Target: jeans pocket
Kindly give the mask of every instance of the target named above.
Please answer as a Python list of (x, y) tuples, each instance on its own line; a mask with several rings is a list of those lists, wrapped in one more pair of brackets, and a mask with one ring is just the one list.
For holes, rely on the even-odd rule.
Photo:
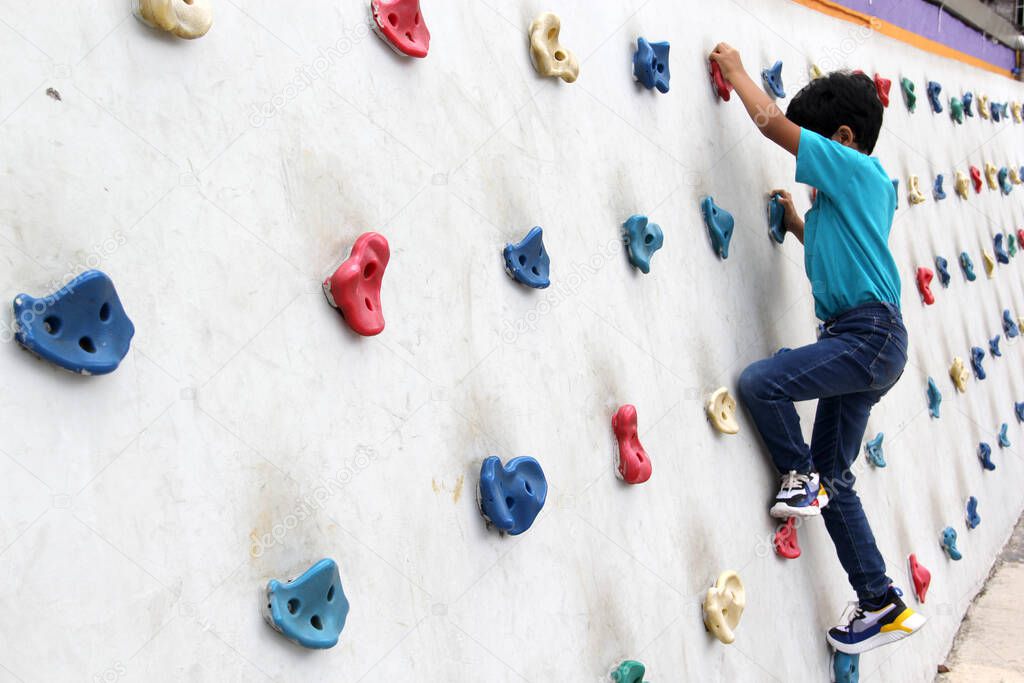
[(905, 349), (905, 345), (900, 343), (899, 335), (896, 330), (890, 330), (886, 335), (881, 347), (869, 367), (869, 374), (871, 378), (871, 388), (875, 390), (887, 389), (894, 385), (902, 375), (907, 361), (907, 355)]

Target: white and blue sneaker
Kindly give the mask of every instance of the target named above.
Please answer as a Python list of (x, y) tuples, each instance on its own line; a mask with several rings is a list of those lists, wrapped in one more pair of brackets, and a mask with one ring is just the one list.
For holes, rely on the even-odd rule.
[(927, 618), (906, 606), (902, 599), (902, 591), (891, 585), (880, 605), (866, 605), (860, 602), (851, 602), (841, 619), (841, 624), (829, 630), (826, 637), (829, 644), (838, 651), (848, 654), (860, 654), (889, 643), (895, 642), (915, 633), (926, 623)]
[(821, 485), (818, 473), (800, 474), (794, 470), (782, 476), (782, 484), (775, 503), (770, 510), (770, 515), (775, 518), (786, 519), (793, 517), (807, 517), (819, 515), (821, 509), (827, 505), (829, 499), (824, 487)]

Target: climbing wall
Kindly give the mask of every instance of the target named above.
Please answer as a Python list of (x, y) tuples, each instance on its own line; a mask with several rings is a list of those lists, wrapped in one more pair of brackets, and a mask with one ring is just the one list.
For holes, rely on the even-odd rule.
[[(704, 418), (703, 399), (757, 358), (814, 340), (815, 321), (799, 243), (767, 239), (766, 191), (787, 186), (805, 211), (809, 190), (793, 184), (793, 159), (761, 138), (737, 102), (718, 103), (707, 82), (705, 56), (719, 39), (740, 47), (752, 74), (781, 58), (790, 95), (806, 80), (807, 66), (860, 68), (896, 81), (876, 154), (902, 188), (891, 244), (900, 268), (911, 349), (905, 376), (872, 414), (866, 437), (885, 431), (886, 469), (856, 464), (857, 485), (893, 578), (911, 594), (905, 559), (912, 551), (933, 574), (921, 634), (861, 658), (863, 681), (929, 681), (1021, 508), (1024, 431), (1013, 416), (1013, 401), (1024, 401), (1024, 346), (1004, 339), (1001, 358), (986, 360), (987, 377), (958, 396), (947, 373), (951, 361), (1000, 332), (1004, 308), (1024, 316), (1024, 254), (986, 278), (981, 258), (996, 233), (1021, 228), (1024, 188), (955, 197), (952, 174), (971, 165), (1020, 166), (1024, 125), (969, 118), (960, 126), (929, 110), (924, 84), (939, 81), (945, 98), (967, 89), (999, 101), (1024, 99), (1022, 88), (1005, 78), (933, 56), (786, 1), (561, 0), (551, 3), (423, 2), (433, 44), (422, 62), (399, 57), (369, 30), (365, 2), (216, 2), (213, 29), (199, 41), (181, 41), (141, 25), (121, 2), (0, 2), (0, 293), (43, 295), (88, 267), (109, 273), (137, 330), (130, 353), (113, 375), (82, 378), (37, 361), (14, 344), (7, 314), (0, 349), (0, 681), (600, 681), (624, 657), (642, 660), (652, 681), (828, 680), (825, 632), (853, 596), (820, 519), (799, 528), (803, 556), (790, 562), (774, 555), (768, 505), (778, 483), (746, 415), (736, 436), (719, 435)], [(259, 612), (267, 579), (293, 577), (324, 556), (336, 559), (352, 610), (338, 647), (304, 652), (267, 627)], [(504, 538), (485, 528), (475, 497), (481, 462), (488, 455), (537, 457), (550, 484), (545, 508), (527, 534)], [(384, 333), (358, 337), (326, 303), (320, 288), (360, 233), (384, 233), (392, 247), (383, 287)], [(536, 75), (527, 50), (526, 27), (544, 9), (562, 16), (562, 41), (581, 61), (574, 85)], [(711, 639), (701, 623), (701, 599), (726, 568), (741, 573), (748, 603), (732, 646)], [(635, 404), (654, 476), (629, 488), (615, 478), (611, 415), (623, 403)], [(552, 262), (550, 289), (529, 291), (505, 275), (500, 250), (540, 224)], [(672, 88), (667, 95), (642, 89), (631, 79), (631, 59), (637, 36), (671, 41)], [(631, 269), (620, 241), (620, 224), (633, 213), (649, 215), (666, 233), (648, 276)], [(708, 193), (737, 219), (728, 261), (714, 255), (698, 209)], [(913, 274), (938, 254), (950, 260), (953, 281), (922, 306)], [(938, 537), (947, 524), (958, 530), (963, 561), (947, 560)], [(929, 418), (924, 390), (931, 375), (943, 393), (941, 419)], [(909, 114), (897, 89), (901, 75), (918, 84), (918, 111)], [(919, 174), (928, 202), (910, 208), (905, 189), (909, 174)], [(961, 250), (971, 253), (980, 277), (968, 284), (955, 263)], [(996, 471), (984, 472), (976, 455), (980, 440), (992, 443)], [(982, 525), (965, 529), (964, 500), (977, 496)], [(936, 203), (928, 192), (935, 174), (945, 173), (948, 199)], [(1000, 449), (994, 435), (1005, 421), (1013, 447)], [(815, 406), (803, 404), (806, 433)]]

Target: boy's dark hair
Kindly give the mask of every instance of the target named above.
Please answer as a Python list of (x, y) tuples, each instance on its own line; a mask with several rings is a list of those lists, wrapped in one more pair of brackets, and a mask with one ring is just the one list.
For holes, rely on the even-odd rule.
[(839, 71), (813, 80), (794, 97), (787, 109), (787, 118), (799, 126), (830, 139), (842, 125), (848, 126), (854, 133), (856, 146), (866, 154), (871, 154), (877, 142), (883, 119), (883, 106), (878, 96), (874, 81), (864, 74)]

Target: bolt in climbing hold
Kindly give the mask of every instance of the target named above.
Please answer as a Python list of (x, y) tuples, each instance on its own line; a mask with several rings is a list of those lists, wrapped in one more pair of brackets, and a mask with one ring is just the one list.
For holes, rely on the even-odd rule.
[(967, 500), (966, 504), (965, 517), (966, 526), (970, 530), (977, 528), (981, 524), (981, 519), (978, 513), (978, 499), (974, 496), (970, 496)]
[(544, 505), (548, 488), (545, 476), (539, 462), (531, 457), (516, 457), (503, 466), (498, 456), (490, 456), (484, 460), (481, 468), (478, 500), (482, 514), (487, 522), (502, 532), (512, 535), (518, 535), (529, 529)]
[(859, 654), (849, 654), (834, 650), (832, 656), (832, 678), (835, 683), (859, 683)]
[(950, 275), (948, 271), (948, 261), (944, 258), (940, 256), (935, 257), (936, 272), (940, 282), (943, 287), (948, 287), (950, 280)]
[(653, 254), (663, 246), (664, 238), (663, 232), (660, 226), (649, 222), (647, 216), (633, 215), (623, 225), (623, 241), (626, 247), (629, 260), (631, 264), (645, 274), (649, 273)]
[(984, 167), (985, 175), (988, 185), (991, 190), (995, 190), (999, 189), (998, 178), (998, 169), (990, 162), (985, 162)]
[(1002, 318), (1004, 334), (1005, 334), (1007, 338), (1016, 338), (1020, 333), (1018, 325), (1013, 319), (1009, 309), (1005, 309), (1003, 313), (1003, 318)]
[(969, 373), (962, 359), (958, 355), (954, 357), (949, 373), (958, 391), (965, 393), (967, 389), (967, 383), (969, 380)]
[(956, 97), (950, 98), (950, 111), (951, 119), (958, 124), (962, 124), (964, 121), (964, 110), (962, 101)]
[(516, 281), (529, 287), (541, 289), (550, 286), (550, 259), (543, 242), (543, 229), (538, 226), (531, 229), (523, 240), (515, 244), (510, 243), (505, 246), (503, 251), (506, 273)]
[(373, 336), (381, 333), (385, 325), (381, 302), (381, 289), (384, 272), (389, 262), (390, 252), (386, 238), (376, 232), (367, 232), (359, 236), (354, 243), (349, 256), (323, 284), (323, 290), (329, 304), (339, 310), (352, 330), (363, 336)]
[(370, 0), (374, 31), (397, 53), (415, 58), (425, 58), (429, 52), (430, 33), (422, 16), (419, 0)]
[(928, 377), (927, 397), (930, 416), (933, 418), (940, 418), (940, 406), (942, 399), (941, 393), (933, 379), (934, 378)]
[(772, 66), (762, 70), (761, 75), (767, 90), (775, 97), (780, 99), (786, 98), (786, 94), (784, 88), (782, 74), (783, 62), (780, 60), (775, 62)]
[(966, 175), (960, 171), (956, 171), (955, 178), (955, 192), (965, 200), (969, 198), (969, 185), (970, 181)]
[(213, 24), (212, 9), (209, 0), (132, 0), (133, 12), (137, 19), (148, 26), (162, 30), (180, 38), (193, 39), (201, 37), (209, 31)]
[(1000, 357), (1002, 356), (999, 344), (1000, 344), (1001, 336), (997, 335), (989, 340), (989, 344), (990, 354), (994, 357)]
[(135, 330), (122, 305), (113, 283), (105, 273), (97, 270), (88, 270), (75, 277), (55, 293), (39, 298), (22, 293), (17, 295), (13, 302), (15, 338), (21, 346), (36, 356), (72, 372), (84, 375), (101, 375), (113, 372), (128, 353)]
[(992, 452), (991, 446), (987, 442), (982, 442), (979, 444), (978, 455), (979, 459), (982, 465), (984, 470), (992, 471), (996, 469), (996, 465), (991, 460)]
[(865, 449), (869, 462), (876, 467), (881, 468), (886, 467), (886, 462), (884, 458), (883, 442), (884, 438), (884, 432), (879, 432), (875, 437), (866, 443)]
[(1004, 245), (1004, 241), (1005, 237), (1003, 233), (999, 233), (994, 236), (993, 240), (995, 257), (999, 263), (1008, 264), (1009, 262), (1009, 256)]
[(969, 168), (971, 179), (976, 193), (980, 194), (983, 185), (982, 181), (981, 172), (976, 166), (971, 165)]
[(1008, 436), (1008, 423), (1002, 423), (998, 435), (998, 442), (1001, 448), (1011, 448), (1011, 443)]
[(707, 416), (712, 425), (717, 431), (727, 434), (736, 434), (740, 430), (736, 417), (736, 401), (730, 394), (727, 388), (721, 387), (712, 393), (705, 406)]
[(552, 13), (546, 12), (539, 15), (531, 24), (529, 30), (531, 59), (536, 70), (541, 76), (561, 78), (565, 83), (572, 83), (577, 79), (579, 72), (579, 65), (575, 55), (559, 43), (560, 27), (560, 18)]
[(1008, 195), (1013, 189), (1013, 185), (1010, 181), (1009, 176), (1009, 169), (1005, 167), (999, 169), (997, 176), (997, 181), (999, 188), (1004, 195)]
[(718, 578), (715, 584), (708, 590), (703, 603), (704, 622), (706, 629), (724, 644), (732, 644), (735, 640), (735, 630), (738, 626), (745, 606), (745, 591), (744, 586), (737, 572), (729, 570), (722, 573)]
[(962, 555), (956, 546), (957, 534), (955, 530), (951, 527), (946, 527), (943, 531), (941, 537), (941, 546), (951, 560), (957, 561), (962, 559)]
[(933, 186), (933, 196), (935, 200), (943, 200), (947, 197), (943, 187), (944, 179), (943, 174), (938, 174), (935, 179)]
[(978, 380), (982, 380), (986, 379), (986, 374), (983, 367), (983, 362), (986, 356), (984, 350), (977, 346), (971, 348), (971, 365)]
[(785, 524), (779, 525), (774, 536), (773, 542), (776, 553), (780, 556), (786, 559), (796, 559), (802, 554), (799, 545), (797, 530), (797, 517), (789, 517)]
[(965, 251), (960, 254), (960, 264), (965, 276), (968, 281), (975, 281), (977, 277), (974, 270), (974, 264), (968, 253)]
[(639, 36), (633, 60), (633, 74), (635, 79), (648, 89), (656, 89), (663, 94), (669, 92), (670, 86), (670, 79), (669, 58), (670, 46), (669, 42), (661, 42), (651, 43)]
[(917, 205), (925, 202), (926, 198), (920, 188), (920, 181), (918, 175), (911, 175), (908, 180), (908, 197), (911, 205)]
[(915, 84), (904, 76), (901, 80), (901, 87), (907, 108), (911, 113), (915, 112), (917, 97)]
[(989, 106), (989, 101), (987, 95), (979, 95), (978, 100), (978, 110), (979, 114), (983, 119), (988, 120), (990, 119)]
[(923, 301), (927, 305), (931, 305), (935, 303), (935, 299), (930, 287), (930, 283), (932, 282), (934, 275), (932, 271), (925, 267), (919, 267), (916, 272), (916, 282)]
[(715, 92), (720, 99), (727, 102), (730, 100), (733, 85), (724, 78), (719, 65), (715, 60), (710, 60), (710, 73), (712, 85)]
[(713, 198), (709, 196), (703, 199), (701, 203), (702, 214), (714, 249), (721, 259), (727, 259), (729, 248), (735, 224), (733, 216), (724, 209), (716, 205)]
[(939, 98), (942, 88), (941, 84), (934, 81), (929, 81), (927, 85), (927, 92), (930, 103), (934, 113), (941, 113), (943, 108)]
[(910, 554), (908, 558), (909, 568), (916, 598), (921, 604), (925, 603), (926, 595), (930, 585), (931, 575), (929, 571), (922, 565), (918, 561), (915, 554)]
[(627, 404), (620, 407), (612, 418), (612, 427), (618, 443), (618, 462), (617, 473), (620, 479), (629, 484), (640, 484), (646, 482), (652, 474), (652, 462), (638, 439), (637, 411), (635, 406)]
[(890, 93), (892, 81), (884, 78), (876, 73), (874, 76), (874, 81), (879, 99), (886, 109), (890, 103)]
[(974, 96), (972, 92), (965, 92), (962, 97), (962, 103), (964, 108), (964, 112), (966, 116), (970, 117), (974, 116), (972, 105), (973, 105)]
[(994, 256), (988, 250), (983, 250), (982, 254), (983, 258), (983, 261), (987, 276), (990, 280), (995, 277), (995, 272), (996, 264)]
[(784, 224), (784, 209), (780, 201), (781, 196), (777, 194), (773, 194), (769, 199), (768, 204), (768, 217), (769, 235), (775, 242), (781, 244), (784, 240), (786, 231)]
[(344, 627), (349, 610), (349, 603), (344, 592), (336, 563), (332, 559), (326, 558), (319, 561), (301, 575), (286, 582), (273, 579), (268, 582), (262, 610), (267, 623), (292, 641), (304, 647), (314, 649), (327, 649), (335, 646)]
[(625, 660), (610, 674), (610, 679), (616, 683), (642, 683), (646, 672), (645, 667), (642, 663), (632, 660)]

